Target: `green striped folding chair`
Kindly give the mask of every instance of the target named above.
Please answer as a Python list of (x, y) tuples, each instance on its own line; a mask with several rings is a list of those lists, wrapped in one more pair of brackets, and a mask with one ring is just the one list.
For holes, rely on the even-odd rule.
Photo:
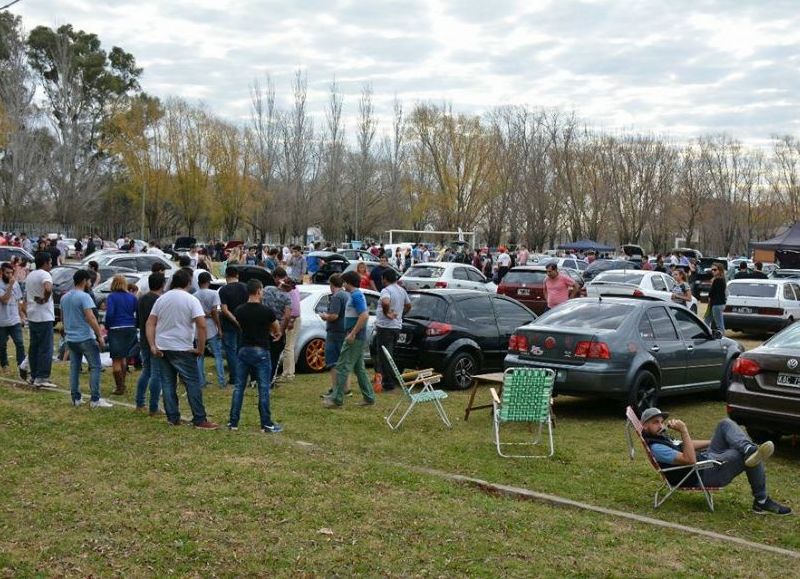
[[(416, 404), (429, 402), (433, 404), (439, 416), (448, 428), (452, 426), (441, 401), (447, 397), (447, 393), (441, 390), (434, 389), (432, 385), (441, 381), (442, 376), (435, 373), (430, 369), (400, 373), (394, 361), (386, 348), (382, 346), (384, 360), (388, 362), (397, 382), (401, 385), (402, 393), (400, 399), (393, 409), (385, 418), (390, 429), (396, 430), (410, 413)], [(393, 419), (404, 403), (408, 405), (401, 417), (393, 424)]]
[[(509, 368), (505, 371), (502, 392), (502, 401), (494, 388), (490, 389), (493, 400), (494, 416), (494, 433), (498, 454), (503, 457), (520, 458), (537, 458), (553, 456), (554, 450), (551, 413), (551, 396), (556, 374), (552, 369), (529, 368)], [(512, 422), (538, 424), (538, 428), (532, 442), (501, 442), (500, 433), (501, 425)], [(549, 454), (521, 455), (504, 454), (503, 447), (510, 446), (539, 446), (543, 428), (546, 423), (549, 441)]]

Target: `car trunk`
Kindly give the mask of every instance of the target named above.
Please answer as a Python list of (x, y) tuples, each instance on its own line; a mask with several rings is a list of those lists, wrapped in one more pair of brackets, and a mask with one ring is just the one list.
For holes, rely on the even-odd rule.
[(639, 296), (644, 295), (639, 287), (631, 284), (599, 281), (594, 281), (585, 286), (587, 297), (597, 297), (601, 295), (610, 295)]
[(727, 300), (727, 304), (725, 308), (725, 313), (766, 315), (774, 315), (781, 316), (784, 312), (777, 297), (744, 296), (742, 295), (730, 295)]
[(792, 359), (796, 360), (800, 358), (796, 349), (770, 349), (770, 352), (762, 351), (749, 353), (746, 358), (753, 360), (760, 366), (760, 372), (754, 376), (743, 376), (743, 383), (748, 390), (769, 393), (784, 397), (800, 398), (800, 368), (789, 369), (787, 362)]
[(601, 342), (597, 334), (590, 331), (575, 329), (558, 329), (554, 327), (543, 326), (532, 328), (521, 328), (515, 333), (527, 339), (527, 347), (524, 352), (518, 352), (521, 359), (542, 362), (553, 362), (578, 366), (582, 365), (587, 361), (587, 356), (576, 356), (576, 351), (580, 343), (596, 344)]

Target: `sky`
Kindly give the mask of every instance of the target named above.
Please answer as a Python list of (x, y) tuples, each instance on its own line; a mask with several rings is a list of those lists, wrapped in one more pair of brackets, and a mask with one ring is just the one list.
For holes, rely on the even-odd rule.
[(213, 112), (235, 122), (247, 122), (250, 108), (250, 89), (255, 79), (273, 78), (280, 107), (291, 103), (291, 83), (297, 69), (308, 75), (308, 108), (321, 125), (331, 83), (335, 79), (344, 100), (345, 119), (352, 133), (359, 94), (366, 83), (372, 86), (375, 109), (385, 131), (395, 95), (408, 111), (416, 102), (449, 103), (457, 112), (482, 113), (500, 105), (516, 104), (570, 110), (599, 130), (657, 133), (682, 140), (711, 133), (726, 133), (751, 144), (764, 143), (773, 135), (800, 133), (800, 12), (796, 0), (403, 0), (298, 0), (294, 1), (248, 0), (22, 0), (10, 10), (22, 16), (25, 28), (66, 24), (98, 35), (104, 47), (119, 46), (133, 54), (144, 71), (141, 81), (144, 91), (160, 97), (178, 96), (206, 106)]

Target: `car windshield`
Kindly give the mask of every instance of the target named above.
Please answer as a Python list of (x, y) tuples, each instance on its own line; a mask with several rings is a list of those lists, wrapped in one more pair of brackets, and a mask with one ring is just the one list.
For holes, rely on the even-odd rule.
[(624, 270), (620, 270), (618, 271), (611, 271), (598, 274), (594, 281), (598, 282), (619, 283), (636, 285), (640, 285), (645, 274), (634, 271)]
[(634, 310), (634, 306), (623, 304), (598, 302), (594, 301), (583, 301), (566, 304), (544, 314), (533, 324), (558, 327), (603, 330), (616, 330)]
[(411, 293), (409, 297), (411, 304), (411, 310), (403, 317), (411, 319), (444, 321), (447, 310), (447, 303), (445, 299), (439, 296), (428, 294), (415, 294)]
[(58, 285), (69, 282), (72, 279), (76, 269), (72, 268), (54, 268), (50, 273), (54, 284)]
[(444, 268), (440, 267), (422, 266), (413, 266), (404, 274), (408, 277), (427, 278), (440, 278), (444, 272)]
[(516, 271), (512, 270), (505, 275), (502, 281), (504, 285), (527, 284), (542, 284), (546, 276), (545, 271)]
[(800, 348), (800, 324), (793, 324), (786, 329), (773, 336), (770, 340), (765, 343), (762, 347), (767, 348), (784, 348), (795, 349)]
[(777, 286), (776, 284), (739, 283), (732, 283), (727, 286), (729, 296), (744, 297), (771, 298), (775, 297)]

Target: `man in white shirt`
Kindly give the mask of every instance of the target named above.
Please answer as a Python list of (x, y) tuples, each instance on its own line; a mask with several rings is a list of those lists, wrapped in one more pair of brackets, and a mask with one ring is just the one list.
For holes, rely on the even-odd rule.
[[(225, 388), (224, 362), (222, 348), (222, 329), (220, 317), (221, 300), (217, 291), (209, 288), (212, 278), (210, 273), (199, 269), (200, 273), (198, 279), (199, 290), (193, 294), (200, 302), (203, 308), (205, 316), (207, 335), (206, 341), (214, 355), (218, 387)], [(206, 356), (200, 355), (198, 359), (198, 367), (202, 384), (204, 387), (207, 383), (204, 360)]]
[[(0, 271), (2, 275), (0, 282), (0, 372), (7, 374), (9, 370), (7, 347), (8, 338), (11, 337), (16, 349), (16, 359), (19, 368), (25, 359), (25, 352), (23, 339), (22, 324), (25, 318), (25, 310), (22, 291), (14, 276), (14, 267), (9, 263), (5, 262), (0, 265)], [(23, 379), (27, 377), (27, 372), (22, 370), (20, 374)]]
[(393, 356), (395, 347), (402, 328), (402, 318), (411, 308), (410, 300), (404, 288), (397, 284), (398, 277), (396, 272), (390, 268), (386, 268), (382, 274), (383, 288), (380, 295), (380, 304), (376, 311), (375, 333), (376, 339), (377, 356), (375, 367), (374, 386), (380, 385), (383, 391), (392, 391), (398, 384), (383, 354), (383, 346)]
[(35, 258), (36, 269), (27, 276), (26, 283), (26, 308), (28, 316), (30, 331), (30, 339), (28, 356), (30, 369), (30, 382), (36, 387), (56, 387), (50, 380), (53, 351), (54, 306), (52, 296), (51, 258), (49, 254), (40, 251)]
[(511, 257), (507, 252), (505, 247), (501, 246), (499, 249), (500, 252), (497, 258), (497, 263), (498, 271), (497, 273), (498, 279), (497, 283), (499, 283), (508, 272), (511, 266)]
[(196, 428), (204, 430), (216, 430), (218, 425), (208, 421), (204, 407), (200, 375), (198, 369), (197, 357), (203, 355), (206, 341), (205, 313), (199, 300), (188, 292), (192, 276), (182, 268), (174, 273), (171, 283), (172, 289), (158, 298), (147, 321), (146, 332), (155, 364), (158, 364), (162, 383), (164, 407), (169, 424), (176, 426), (180, 424), (180, 413), (177, 394), (177, 379), (179, 375), (186, 385), (187, 397), (193, 416), (192, 422)]

